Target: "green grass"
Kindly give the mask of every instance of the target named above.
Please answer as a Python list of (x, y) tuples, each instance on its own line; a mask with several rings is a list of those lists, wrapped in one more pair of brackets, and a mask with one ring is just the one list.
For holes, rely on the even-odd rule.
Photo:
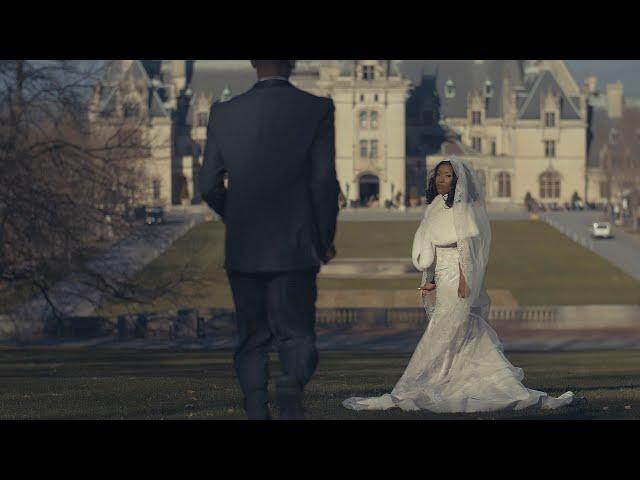
[[(240, 390), (234, 375), (230, 351), (145, 351), (101, 349), (85, 350), (34, 349), (0, 349), (0, 374), (4, 382), (0, 395), (0, 420), (19, 419), (244, 419)], [(640, 419), (640, 351), (529, 353), (507, 354), (513, 364), (524, 369), (526, 386), (557, 396), (568, 390), (586, 398), (588, 402), (551, 411), (528, 410), (517, 412), (499, 412), (468, 414), (435, 414), (427, 412), (403, 412), (397, 409), (384, 412), (355, 412), (341, 408), (340, 401), (351, 396), (371, 396), (390, 392), (409, 360), (409, 354), (322, 352), (318, 369), (306, 391), (306, 406), (312, 419)], [(271, 367), (272, 375), (279, 376), (280, 368), (274, 354)]]
[(531, 221), (498, 221), (492, 223), (493, 240), (489, 265), (487, 269), (487, 288), (510, 290), (521, 305), (540, 305), (625, 304), (640, 304), (640, 281), (636, 280), (609, 262), (566, 237), (550, 226), (544, 223)]
[[(520, 305), (640, 304), (640, 283), (600, 257), (572, 241), (544, 223), (532, 221), (492, 221), (493, 238), (490, 262), (487, 273), (487, 288), (510, 290)], [(104, 307), (101, 313), (108, 314), (141, 311), (163, 311), (186, 307), (233, 307), (231, 294), (223, 268), (224, 226), (216, 222), (210, 222), (196, 227), (174, 244), (170, 249), (144, 269), (134, 281), (152, 290), (175, 281), (177, 273), (184, 269), (188, 281), (169, 289), (167, 293), (147, 304), (113, 303)], [(336, 243), (339, 257), (409, 257), (417, 222), (339, 222)], [(318, 284), (320, 289), (413, 289), (417, 280), (409, 278), (384, 280), (364, 279), (353, 280), (320, 278)]]

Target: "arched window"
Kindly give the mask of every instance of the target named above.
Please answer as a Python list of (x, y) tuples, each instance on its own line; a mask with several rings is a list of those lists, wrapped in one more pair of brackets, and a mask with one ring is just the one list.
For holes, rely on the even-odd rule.
[(511, 197), (511, 182), (509, 173), (504, 171), (498, 173), (497, 178), (497, 186), (498, 186), (497, 190), (499, 198), (506, 198)]
[(367, 112), (365, 111), (361, 111), (359, 115), (359, 118), (360, 128), (365, 129), (367, 128)]
[(560, 177), (558, 173), (550, 171), (548, 171), (541, 174), (539, 178), (540, 192), (540, 198), (545, 199), (556, 199), (560, 197)]

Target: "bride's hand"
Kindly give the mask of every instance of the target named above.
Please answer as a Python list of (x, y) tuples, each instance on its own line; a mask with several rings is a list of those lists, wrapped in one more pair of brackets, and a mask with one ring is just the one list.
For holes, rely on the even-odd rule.
[(427, 294), (425, 293), (435, 290), (436, 286), (435, 283), (427, 283), (418, 288), (420, 289), (423, 296)]
[(466, 281), (464, 276), (461, 271), (460, 274), (458, 290), (458, 296), (461, 298), (466, 298), (467, 294), (467, 286)]

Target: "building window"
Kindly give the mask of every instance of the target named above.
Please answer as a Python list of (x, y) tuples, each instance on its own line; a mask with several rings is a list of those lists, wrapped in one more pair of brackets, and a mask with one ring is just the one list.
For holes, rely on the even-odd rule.
[(154, 179), (152, 183), (153, 196), (153, 200), (160, 200), (161, 190), (161, 185), (160, 180), (156, 179)]
[(603, 198), (607, 198), (607, 200), (610, 196), (610, 192), (609, 183), (606, 181), (601, 181), (599, 187), (600, 185), (600, 197)]
[(544, 141), (545, 147), (545, 157), (548, 158), (553, 158), (556, 156), (555, 141), (553, 140), (546, 140)]
[(493, 85), (491, 81), (490, 80), (486, 80), (485, 85), (485, 96), (488, 97), (492, 97), (493, 95)]
[(491, 154), (492, 156), (496, 156), (497, 154), (496, 140), (497, 139), (493, 138), (491, 140)]
[(368, 141), (366, 140), (361, 140), (360, 143), (360, 157), (365, 158), (368, 156)]
[(545, 199), (556, 199), (560, 197), (560, 178), (558, 174), (554, 172), (546, 172), (541, 174), (539, 178), (540, 192), (540, 198)]
[(545, 115), (545, 127), (555, 127), (555, 112), (546, 112)]
[(378, 127), (378, 112), (374, 112), (376, 111), (372, 112), (371, 111), (370, 122), (370, 128), (375, 129), (379, 128)]
[(483, 170), (476, 170), (475, 173), (479, 183), (484, 193), (485, 190), (486, 192), (486, 178), (485, 171)]
[(371, 140), (370, 145), (370, 158), (374, 159), (378, 158), (378, 140)]
[(482, 122), (481, 117), (481, 112), (479, 111), (473, 111), (472, 114), (472, 125), (481, 125)]
[(361, 103), (364, 103), (364, 94), (360, 94), (359, 98)]
[(480, 152), (482, 152), (482, 146), (481, 137), (472, 137), (472, 148), (477, 151)]
[(124, 105), (123, 111), (124, 117), (129, 118), (134, 117), (138, 117), (139, 115), (139, 104), (135, 103), (128, 103)]
[(454, 82), (450, 79), (446, 82), (445, 87), (445, 94), (446, 98), (454, 98), (456, 93), (455, 88)]
[(360, 128), (362, 129), (366, 129), (367, 127), (367, 112), (365, 111), (361, 111), (359, 115)]
[(619, 137), (618, 131), (614, 128), (613, 127), (610, 131), (609, 136), (609, 143), (614, 144), (618, 143)]
[(379, 98), (378, 94), (375, 94), (374, 97), (374, 102), (378, 102)]
[(510, 174), (507, 172), (501, 172), (497, 174), (498, 194), (498, 198), (506, 198), (511, 197), (511, 187)]
[(197, 123), (198, 127), (207, 127), (208, 119), (208, 112), (199, 112), (198, 115)]
[(374, 66), (366, 66), (366, 65), (362, 67), (362, 76), (363, 80), (374, 80), (375, 75)]

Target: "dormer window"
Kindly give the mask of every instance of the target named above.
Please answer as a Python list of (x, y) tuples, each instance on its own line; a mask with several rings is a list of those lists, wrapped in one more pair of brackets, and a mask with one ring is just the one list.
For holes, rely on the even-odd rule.
[(454, 82), (450, 79), (446, 81), (445, 88), (445, 94), (446, 98), (454, 98), (456, 93), (455, 88)]
[(482, 122), (481, 117), (481, 112), (479, 111), (472, 111), (472, 125), (481, 125)]
[(232, 97), (232, 92), (228, 85), (226, 85), (222, 92), (220, 101), (223, 102), (229, 101)]
[(207, 127), (208, 119), (208, 112), (204, 111), (205, 112), (199, 112), (197, 118), (197, 126), (200, 127)]
[(485, 96), (490, 98), (491, 97), (493, 96), (493, 85), (491, 81), (490, 80), (486, 80), (485, 85)]
[(139, 104), (135, 103), (126, 103), (123, 108), (123, 113), (125, 118), (131, 118), (138, 117), (139, 115)]
[(555, 112), (545, 112), (545, 127), (555, 127)]
[(362, 79), (365, 80), (374, 80), (375, 76), (375, 67), (366, 65), (362, 67)]

